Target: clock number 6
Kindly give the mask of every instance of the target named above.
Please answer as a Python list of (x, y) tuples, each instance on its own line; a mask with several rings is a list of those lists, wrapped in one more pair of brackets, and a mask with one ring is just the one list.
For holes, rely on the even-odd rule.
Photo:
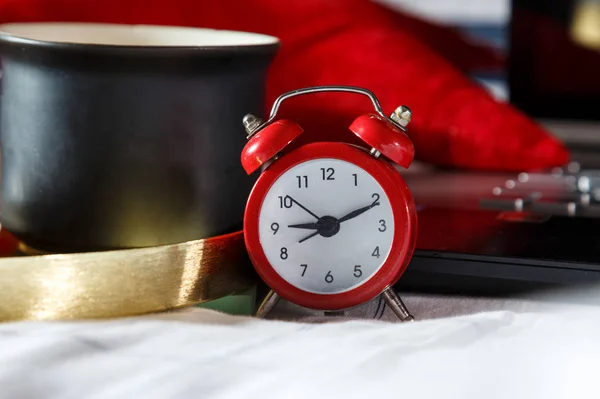
[(329, 283), (330, 284), (334, 281), (334, 277), (331, 275), (331, 271), (329, 271), (325, 277), (325, 282)]

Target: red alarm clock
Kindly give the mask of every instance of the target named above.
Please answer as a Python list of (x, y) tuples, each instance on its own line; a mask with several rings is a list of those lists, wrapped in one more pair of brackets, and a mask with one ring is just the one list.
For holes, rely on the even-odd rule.
[[(281, 298), (307, 308), (337, 313), (369, 301), (382, 294), (390, 307), (403, 321), (413, 319), (401, 300), (392, 288), (406, 270), (414, 251), (417, 228), (417, 217), (414, 202), (408, 187), (394, 164), (407, 168), (414, 158), (414, 147), (405, 130), (412, 114), (406, 106), (399, 107), (390, 118), (385, 116), (374, 93), (362, 88), (342, 86), (320, 86), (297, 90), (283, 94), (275, 101), (269, 119), (264, 122), (252, 115), (246, 115), (243, 121), (249, 140), (242, 152), (241, 159), (245, 171), (250, 174), (262, 169), (247, 202), (244, 218), (245, 243), (250, 258), (258, 274), (271, 290), (256, 315), (264, 317)], [(290, 120), (275, 120), (282, 101), (295, 96), (328, 91), (353, 93), (368, 96), (376, 112), (358, 116), (348, 128), (365, 143), (365, 148), (341, 142), (314, 142), (285, 153), (285, 148), (304, 131), (298, 124)]]

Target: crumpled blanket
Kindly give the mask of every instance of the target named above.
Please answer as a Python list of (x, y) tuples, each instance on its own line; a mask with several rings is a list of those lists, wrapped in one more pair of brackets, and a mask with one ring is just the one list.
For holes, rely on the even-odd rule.
[(378, 397), (487, 399), (502, 398), (513, 399), (600, 398), (600, 383), (597, 377), (597, 363), (600, 358), (600, 309), (592, 307), (523, 313), (500, 311), (406, 323), (393, 323), (371, 320), (332, 319), (330, 323), (287, 322), (226, 315), (209, 310), (192, 309), (148, 317), (88, 322), (27, 322), (0, 324), (0, 398), (209, 398), (219, 399), (242, 398), (374, 398)]

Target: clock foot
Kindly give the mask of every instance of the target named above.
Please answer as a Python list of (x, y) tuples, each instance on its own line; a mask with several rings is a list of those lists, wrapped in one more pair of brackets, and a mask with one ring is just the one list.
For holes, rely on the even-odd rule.
[(396, 315), (401, 321), (414, 321), (414, 317), (410, 313), (399, 296), (397, 294), (392, 287), (390, 287), (383, 291), (382, 295), (387, 304), (390, 308)]
[(271, 290), (266, 296), (259, 307), (256, 313), (256, 317), (261, 318), (265, 318), (268, 313), (274, 308), (281, 298), (278, 294)]
[(324, 314), (326, 316), (336, 317), (337, 316), (344, 316), (345, 314), (345, 312), (343, 311), (325, 311)]

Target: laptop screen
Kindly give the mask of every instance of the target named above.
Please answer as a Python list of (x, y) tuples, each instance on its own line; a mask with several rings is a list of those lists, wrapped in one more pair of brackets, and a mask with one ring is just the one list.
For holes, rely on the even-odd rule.
[(527, 114), (538, 119), (551, 119), (589, 121), (600, 121), (600, 0), (512, 0), (509, 37), (508, 78), (510, 102)]

